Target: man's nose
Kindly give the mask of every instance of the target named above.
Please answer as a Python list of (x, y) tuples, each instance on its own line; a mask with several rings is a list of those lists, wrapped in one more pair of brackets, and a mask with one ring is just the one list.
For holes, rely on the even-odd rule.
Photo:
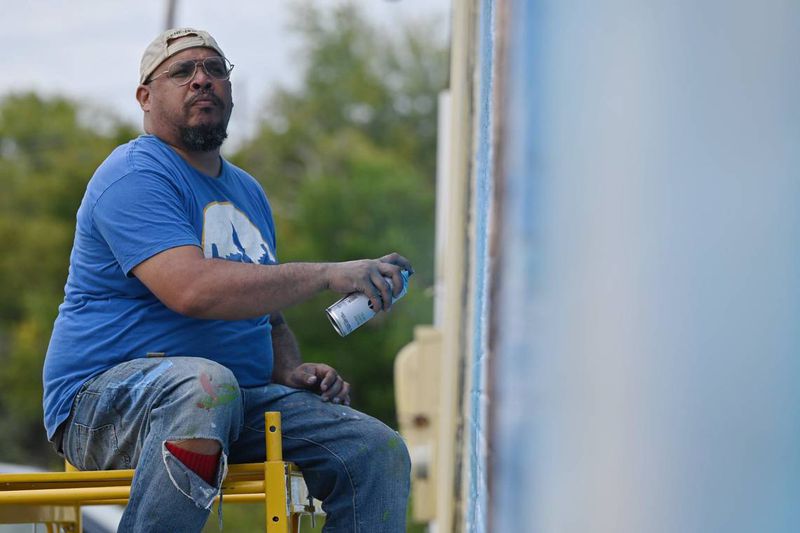
[(212, 79), (206, 72), (202, 64), (197, 65), (195, 72), (191, 82), (191, 87), (196, 90), (203, 89), (207, 89), (211, 87), (212, 83)]

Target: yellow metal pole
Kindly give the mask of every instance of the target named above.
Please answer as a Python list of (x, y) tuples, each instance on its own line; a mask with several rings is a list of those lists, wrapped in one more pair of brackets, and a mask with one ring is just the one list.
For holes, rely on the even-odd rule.
[(265, 471), (265, 489), (266, 529), (267, 533), (288, 533), (289, 524), (286, 483), (286, 467), (282, 457), (281, 427), (280, 412), (266, 412), (265, 419), (266, 460), (264, 467)]
[(78, 533), (83, 533), (82, 520), (81, 508), (80, 504), (75, 506), (76, 511), (76, 515), (75, 532)]
[(283, 461), (282, 452), (282, 447), (281, 418), (279, 412), (267, 412), (265, 415), (266, 441), (266, 457), (267, 461)]
[(130, 484), (135, 470), (111, 470), (109, 471), (86, 471), (64, 472), (44, 472), (9, 474), (0, 474), (0, 485), (4, 486), (25, 483), (75, 482), (94, 481), (92, 482), (111, 481), (118, 481)]
[(123, 499), (129, 498), (130, 486), (120, 487), (79, 488), (44, 489), (32, 490), (14, 490), (0, 491), (0, 505), (11, 505), (62, 504), (76, 504), (88, 500)]
[[(75, 532), (79, 533), (83, 533), (82, 524), (81, 504), (77, 503), (74, 505), (75, 515), (75, 523), (71, 525)], [(65, 466), (65, 472), (76, 473), (74, 472), (79, 472), (79, 469), (73, 465), (66, 459), (64, 460)], [(60, 527), (56, 532), (60, 531)]]

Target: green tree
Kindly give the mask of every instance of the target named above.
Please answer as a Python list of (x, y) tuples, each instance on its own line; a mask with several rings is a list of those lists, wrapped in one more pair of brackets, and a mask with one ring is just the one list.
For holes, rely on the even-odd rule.
[(4, 252), (0, 260), (0, 362), (3, 370), (0, 374), (0, 448), (4, 460), (45, 464), (56, 459), (49, 448), (42, 424), (42, 364), (57, 308), (62, 299), (74, 229), (75, 215), (86, 184), (97, 166), (117, 144), (135, 134), (132, 129), (97, 111), (91, 118), (92, 123), (106, 124), (102, 132), (89, 124), (90, 117), (74, 103), (62, 98), (45, 99), (33, 94), (13, 94), (0, 99), (0, 217), (0, 242), (4, 242)]
[(389, 315), (380, 315), (346, 338), (340, 339), (328, 322), (323, 310), (336, 298), (331, 294), (322, 295), (285, 313), (298, 337), (306, 360), (332, 363), (354, 386), (354, 405), (394, 426), (393, 361), (398, 350), (412, 338), (414, 324), (429, 323), (432, 316), (433, 250), (437, 95), (446, 83), (447, 50), (435, 37), (435, 22), (400, 28), (390, 34), (380, 33), (351, 5), (323, 11), (307, 5), (298, 11), (294, 28), (303, 38), (305, 63), (300, 88), (276, 90), (268, 104), (267, 118), (255, 138), (240, 149), (232, 159), (260, 179), (273, 204), (278, 234), (278, 253), (281, 261), (334, 261), (380, 256), (393, 250), (408, 256), (416, 268), (409, 293)]

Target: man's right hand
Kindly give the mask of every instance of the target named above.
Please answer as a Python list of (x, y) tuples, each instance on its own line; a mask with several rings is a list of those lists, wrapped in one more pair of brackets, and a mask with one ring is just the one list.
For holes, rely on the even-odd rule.
[[(328, 289), (341, 293), (347, 294), (358, 292), (365, 294), (370, 300), (373, 309), (386, 311), (390, 309), (393, 295), (397, 296), (402, 291), (403, 281), (400, 271), (405, 270), (413, 274), (413, 269), (410, 262), (404, 257), (396, 253), (392, 253), (377, 259), (361, 260), (329, 264), (326, 273)], [(393, 281), (391, 289), (385, 278), (389, 278)]]

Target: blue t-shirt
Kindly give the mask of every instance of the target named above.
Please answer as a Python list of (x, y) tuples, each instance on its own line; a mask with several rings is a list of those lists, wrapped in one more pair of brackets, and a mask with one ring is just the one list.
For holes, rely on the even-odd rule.
[(44, 365), (44, 419), (49, 439), (69, 414), (74, 397), (84, 381), (122, 362), (160, 352), (170, 356), (201, 356), (229, 367), (242, 387), (264, 385), (270, 381), (273, 362), (269, 316), (235, 321), (195, 319), (173, 312), (160, 302), (131, 272), (134, 267), (155, 254), (174, 247), (189, 245), (201, 247), (205, 257), (264, 264), (276, 263), (275, 230), (270, 206), (261, 186), (246, 172), (223, 160), (221, 174), (217, 179), (204, 175), (186, 163), (174, 150), (154, 136), (145, 135), (115, 149), (97, 170), (90, 181), (77, 214), (77, 223), (64, 301), (59, 308)]

